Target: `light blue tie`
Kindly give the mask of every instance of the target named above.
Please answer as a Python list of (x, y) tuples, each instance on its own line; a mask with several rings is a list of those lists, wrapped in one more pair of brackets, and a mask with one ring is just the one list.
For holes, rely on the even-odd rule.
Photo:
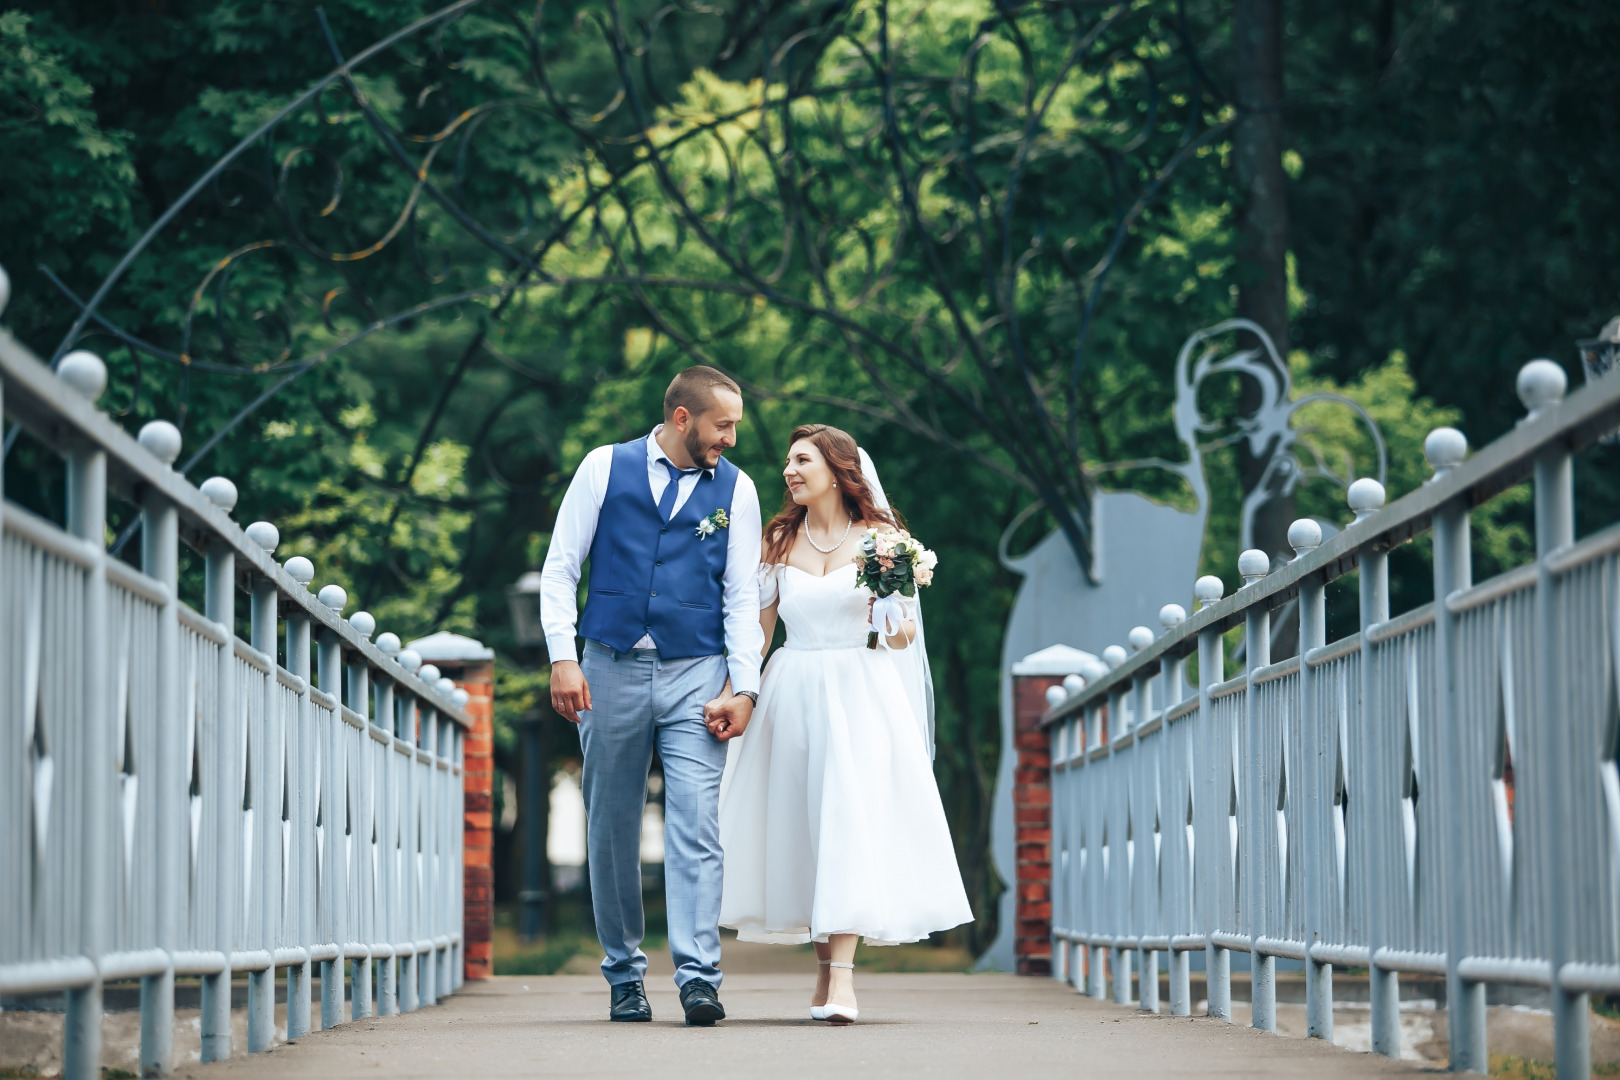
[(669, 474), (669, 481), (660, 498), (658, 508), (661, 518), (668, 523), (673, 515), (675, 504), (677, 498), (679, 481), (684, 476), (697, 472), (699, 470), (682, 470), (666, 459), (659, 459), (659, 463), (665, 467)]

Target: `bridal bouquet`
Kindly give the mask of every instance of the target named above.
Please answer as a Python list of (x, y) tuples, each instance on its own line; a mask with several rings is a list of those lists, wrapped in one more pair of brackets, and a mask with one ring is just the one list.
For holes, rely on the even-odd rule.
[(879, 635), (878, 628), (882, 627), (886, 636), (897, 634), (904, 621), (902, 604), (896, 595), (914, 599), (918, 588), (931, 584), (938, 557), (903, 529), (873, 527), (867, 530), (860, 540), (854, 560), (857, 568), (856, 588), (867, 587), (874, 594), (867, 647), (876, 650)]

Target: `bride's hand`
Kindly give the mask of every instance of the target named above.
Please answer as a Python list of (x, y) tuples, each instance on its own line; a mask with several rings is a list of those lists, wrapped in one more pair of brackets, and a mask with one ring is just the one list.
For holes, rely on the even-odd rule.
[(704, 706), (704, 720), (711, 734), (718, 740), (723, 742), (742, 735), (751, 719), (755, 703), (749, 696), (732, 694), (712, 700)]

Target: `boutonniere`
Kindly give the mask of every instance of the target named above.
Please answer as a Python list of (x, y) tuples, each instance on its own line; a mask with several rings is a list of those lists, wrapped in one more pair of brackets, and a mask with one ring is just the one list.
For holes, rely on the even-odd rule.
[(706, 539), (715, 534), (718, 530), (727, 528), (729, 524), (728, 516), (723, 509), (717, 509), (701, 520), (696, 527), (695, 534), (700, 539)]

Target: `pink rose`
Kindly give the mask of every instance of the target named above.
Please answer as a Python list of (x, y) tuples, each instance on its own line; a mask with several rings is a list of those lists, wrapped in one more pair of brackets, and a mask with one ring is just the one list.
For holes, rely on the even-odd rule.
[(916, 583), (920, 586), (926, 586), (930, 584), (933, 578), (933, 570), (923, 566), (918, 566), (914, 572)]
[(880, 557), (878, 561), (883, 569), (892, 569), (895, 564), (894, 558), (884, 557)]

